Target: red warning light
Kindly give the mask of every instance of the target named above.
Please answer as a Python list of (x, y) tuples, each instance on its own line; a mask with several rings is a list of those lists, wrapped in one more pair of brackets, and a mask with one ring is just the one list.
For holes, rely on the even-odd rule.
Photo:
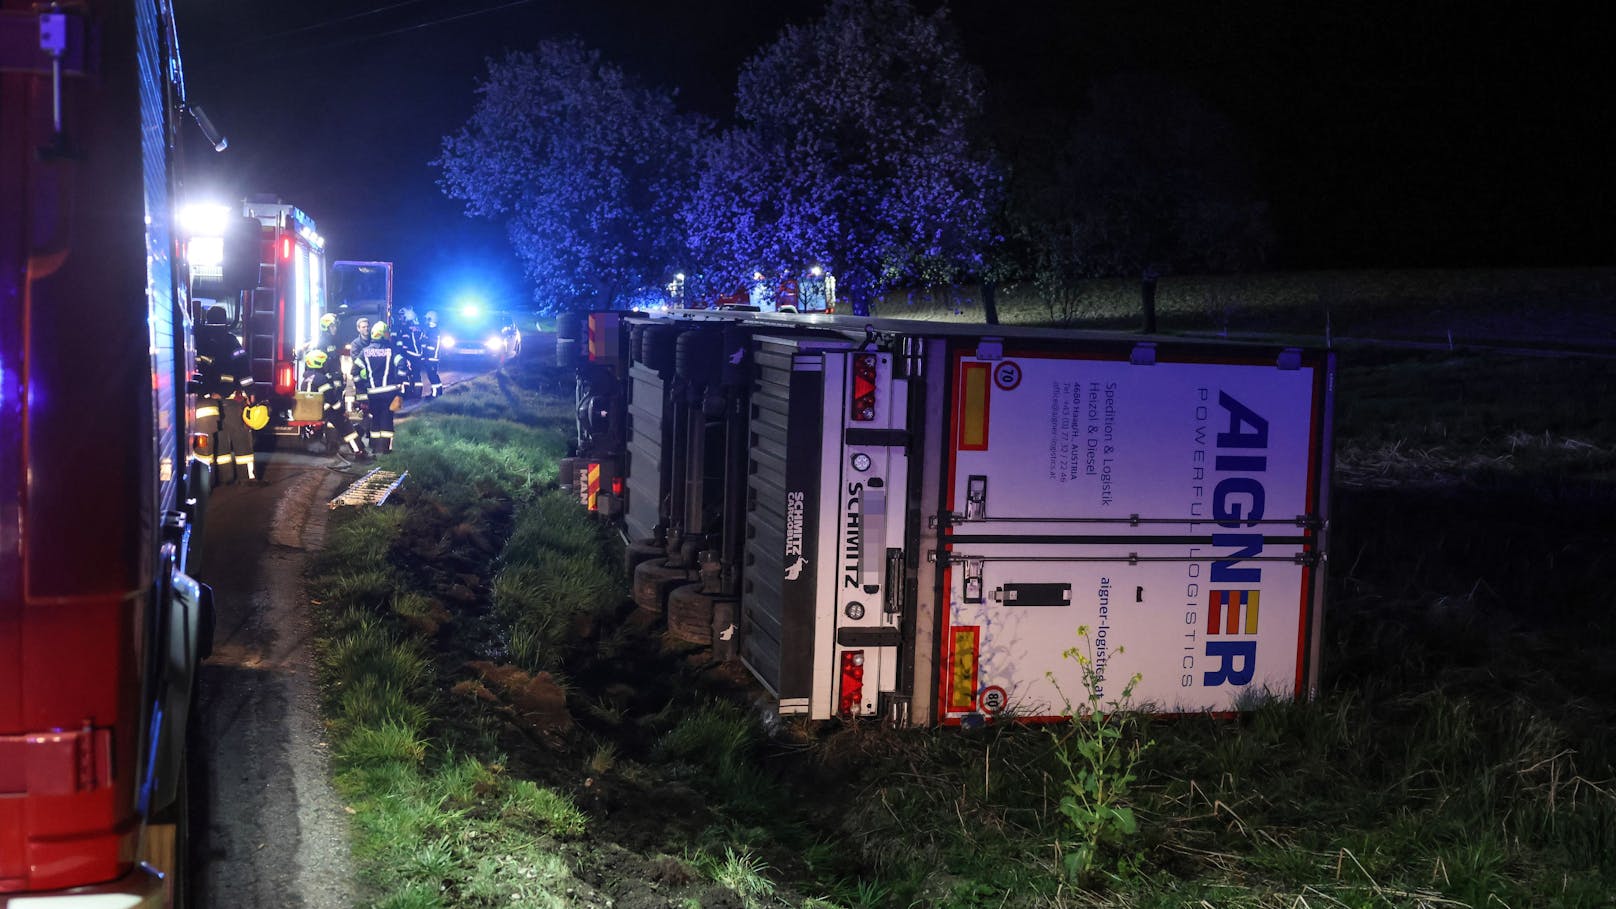
[(850, 650), (842, 652), (840, 664), (839, 713), (843, 715), (854, 715), (859, 713), (863, 698), (862, 689), (865, 659), (863, 650)]
[(878, 357), (874, 354), (856, 354), (853, 360), (853, 391), (849, 416), (852, 421), (867, 422), (875, 420), (877, 368)]

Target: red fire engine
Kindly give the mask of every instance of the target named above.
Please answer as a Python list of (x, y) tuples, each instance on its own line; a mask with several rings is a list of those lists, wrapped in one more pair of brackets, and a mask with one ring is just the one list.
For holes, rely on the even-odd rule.
[(0, 907), (70, 905), (157, 906), (172, 896), (184, 767), (184, 730), (195, 668), (211, 636), (211, 596), (185, 570), (194, 508), (188, 478), (190, 324), (176, 263), (174, 149), (184, 103), (171, 7), (156, 0), (86, 0), (63, 6), (0, 0)]
[(311, 217), (300, 209), (273, 196), (253, 196), (242, 203), (236, 217), (225, 206), (195, 206), (187, 209), (184, 218), (189, 254), (191, 296), (200, 312), (218, 305), (247, 352), (256, 395), (266, 399), (277, 431), (296, 432), (289, 419), (300, 371), (297, 350), (311, 342), (318, 333), (318, 320), (326, 310), (325, 242)]

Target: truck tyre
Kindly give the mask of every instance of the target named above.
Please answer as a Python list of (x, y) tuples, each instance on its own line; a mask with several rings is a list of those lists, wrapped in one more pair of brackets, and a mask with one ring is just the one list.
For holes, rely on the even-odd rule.
[(709, 387), (717, 383), (723, 358), (723, 337), (718, 331), (710, 329), (696, 329), (682, 333), (677, 339), (675, 357), (675, 374), (698, 388)]
[(640, 564), (657, 559), (666, 559), (666, 547), (649, 540), (631, 542), (625, 549), (625, 572), (629, 577), (633, 577), (636, 570)]
[(577, 339), (557, 338), (556, 345), (556, 365), (563, 368), (574, 368), (580, 363), (580, 343)]
[(631, 362), (644, 362), (642, 353), (645, 333), (647, 326), (643, 324), (635, 323), (630, 328), (628, 355)]
[(633, 600), (640, 610), (658, 616), (663, 615), (669, 592), (674, 588), (694, 580), (696, 574), (688, 568), (667, 566), (664, 562), (653, 559), (641, 563), (634, 569), (632, 589)]
[(678, 336), (683, 333), (679, 327), (668, 325), (651, 325), (646, 328), (642, 341), (641, 361), (648, 367), (662, 373), (666, 374), (674, 369)]
[(687, 642), (704, 646), (713, 646), (715, 642), (715, 595), (703, 591), (701, 583), (693, 583), (677, 587), (668, 594), (667, 615), (668, 631), (674, 637)]
[(557, 315), (557, 340), (568, 340), (579, 343), (583, 338), (584, 315), (574, 311), (565, 311)]

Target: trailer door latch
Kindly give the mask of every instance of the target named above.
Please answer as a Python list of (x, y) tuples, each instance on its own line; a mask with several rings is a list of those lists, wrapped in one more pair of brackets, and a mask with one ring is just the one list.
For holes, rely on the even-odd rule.
[(967, 481), (965, 520), (981, 520), (985, 519), (987, 480), (986, 475), (970, 475)]
[(963, 602), (970, 604), (983, 604), (985, 600), (983, 576), (984, 560), (977, 558), (966, 558), (964, 562), (963, 579)]

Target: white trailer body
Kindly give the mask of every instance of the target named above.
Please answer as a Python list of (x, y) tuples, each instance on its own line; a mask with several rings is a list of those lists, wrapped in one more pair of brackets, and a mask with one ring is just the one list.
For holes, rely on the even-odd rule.
[(590, 362), (580, 370), (578, 480), (582, 500), (620, 523), (650, 561), (633, 565), (637, 606), (666, 613), (670, 633), (739, 660), (776, 698), (781, 714), (810, 717), (881, 716), (901, 725), (971, 724), (999, 719), (1054, 720), (1094, 705), (1173, 713), (1236, 712), (1266, 697), (1305, 697), (1316, 687), (1327, 532), (1334, 359), (1330, 352), (1140, 336), (824, 316), (696, 312), (661, 316), (598, 314), (590, 319)]
[[(956, 354), (943, 547), (948, 608), (940, 617), (939, 713), (946, 722), (1007, 711), (1023, 717), (1061, 717), (1093, 696), (1108, 709), (1137, 674), (1129, 703), (1163, 713), (1232, 711), (1253, 694), (1289, 697), (1308, 690), (1310, 636), (1323, 524), (1320, 493), (1324, 376), (1319, 365), (1237, 362), (1158, 362), (1146, 366), (1114, 359), (1051, 356), (1007, 350), (996, 360)], [(1091, 690), (1077, 655), (1092, 661)]]
[[(885, 714), (902, 723), (973, 723), (992, 718), (1055, 719), (1087, 705), (1090, 691), (1109, 710), (1137, 674), (1127, 706), (1162, 713), (1232, 712), (1256, 697), (1303, 696), (1316, 682), (1333, 362), (1327, 354), (1202, 345), (1156, 346), (1045, 332), (986, 339), (959, 329), (932, 329), (866, 344), (790, 335), (756, 335), (747, 555), (740, 614), (741, 660), (779, 697), (781, 713), (820, 717)], [(1092, 661), (1091, 678), (1076, 654)]]

